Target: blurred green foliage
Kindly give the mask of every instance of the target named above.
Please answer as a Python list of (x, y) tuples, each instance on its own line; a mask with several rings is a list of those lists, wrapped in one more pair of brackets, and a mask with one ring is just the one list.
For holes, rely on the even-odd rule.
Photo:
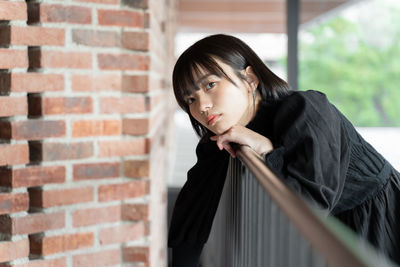
[(299, 62), (299, 86), (302, 91), (312, 89), (324, 92), (328, 97), (345, 115), (355, 126), (400, 126), (400, 9), (387, 5), (371, 6), (368, 11), (362, 10), (363, 14), (358, 21), (352, 21), (342, 16), (338, 16), (327, 21), (304, 30), (300, 33)]

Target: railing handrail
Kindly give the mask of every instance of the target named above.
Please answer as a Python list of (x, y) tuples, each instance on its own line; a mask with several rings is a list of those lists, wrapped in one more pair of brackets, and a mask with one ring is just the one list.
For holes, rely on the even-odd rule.
[(328, 264), (333, 264), (337, 266), (350, 266), (355, 267), (367, 266), (364, 262), (347, 247), (321, 220), (304, 202), (301, 198), (292, 192), (260, 159), (248, 146), (240, 146), (237, 150), (237, 155), (257, 179), (260, 184), (289, 219), (298, 229), (316, 250), (320, 252)]

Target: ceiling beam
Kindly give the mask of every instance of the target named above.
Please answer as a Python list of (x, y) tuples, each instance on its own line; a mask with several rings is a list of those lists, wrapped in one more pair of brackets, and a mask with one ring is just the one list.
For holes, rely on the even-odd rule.
[[(195, 32), (246, 32), (259, 33), (263, 32), (274, 33), (286, 33), (286, 15), (285, 0), (240, 0), (216, 0), (212, 1), (208, 0), (180, 0), (179, 4), (178, 23), (178, 31)], [(350, 0), (302, 0), (301, 5), (300, 23), (306, 23), (339, 6)]]

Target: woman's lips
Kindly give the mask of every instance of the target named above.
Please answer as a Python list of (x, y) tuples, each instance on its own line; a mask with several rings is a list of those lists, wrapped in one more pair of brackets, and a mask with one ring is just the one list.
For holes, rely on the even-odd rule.
[(207, 118), (207, 125), (211, 126), (217, 122), (217, 121), (220, 117), (221, 116), (217, 114), (215, 115), (209, 115)]

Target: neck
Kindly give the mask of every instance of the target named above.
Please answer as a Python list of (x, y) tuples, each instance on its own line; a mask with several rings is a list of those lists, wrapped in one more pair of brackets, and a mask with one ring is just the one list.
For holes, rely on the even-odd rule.
[(247, 109), (246, 114), (243, 118), (243, 123), (240, 125), (246, 125), (252, 120), (253, 120), (258, 110), (262, 99), (261, 98), (261, 94), (257, 91), (254, 99), (252, 94), (250, 94), (249, 99), (249, 105)]

